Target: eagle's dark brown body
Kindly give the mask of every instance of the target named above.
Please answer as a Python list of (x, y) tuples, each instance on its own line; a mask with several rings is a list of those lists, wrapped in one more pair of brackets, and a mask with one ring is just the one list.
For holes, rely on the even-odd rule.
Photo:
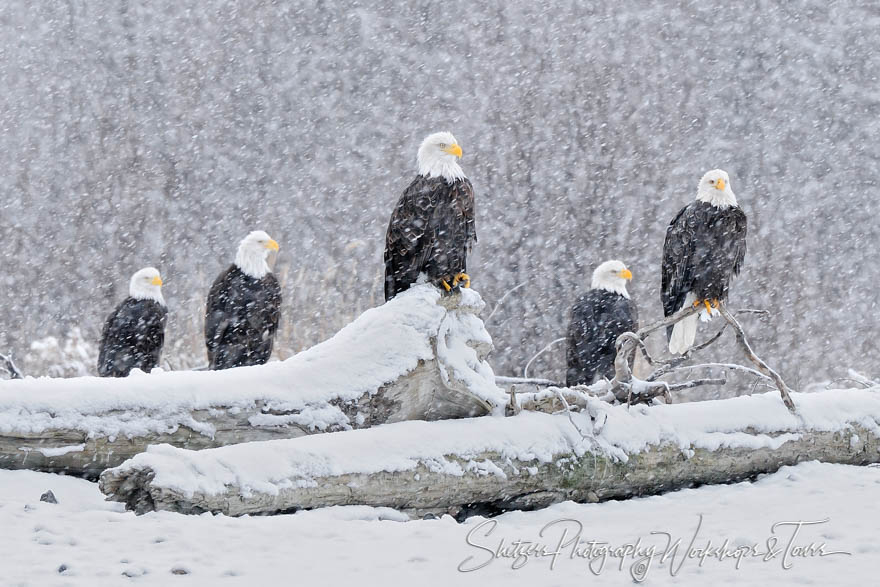
[(270, 273), (259, 279), (246, 274), (236, 265), (232, 265), (215, 280), (208, 295), (205, 322), (205, 333), (210, 369), (217, 370), (242, 366), (266, 364), (271, 355), (280, 317), (281, 289), (276, 277)]
[(614, 377), (614, 361), (616, 357), (616, 340), (623, 332), (635, 332), (638, 327), (637, 307), (632, 300), (617, 293), (600, 289), (593, 289), (579, 297), (572, 308), (567, 335), (567, 362), (566, 383), (568, 387), (581, 384), (590, 385), (600, 378), (604, 377), (610, 380)]
[(98, 374), (103, 377), (126, 377), (134, 367), (148, 372), (158, 364), (164, 342), (164, 333), (167, 316), (167, 308), (155, 300), (128, 297), (118, 305), (106, 320), (102, 333), (98, 363)]
[[(696, 300), (713, 300), (726, 301), (731, 277), (739, 273), (743, 263), (746, 251), (747, 218), (744, 212), (737, 206), (722, 208), (700, 201), (695, 201), (681, 209), (668, 227), (663, 251), (661, 296), (665, 316), (669, 316), (681, 309), (689, 293), (693, 294)], [(671, 337), (671, 327), (667, 330)]]
[(467, 272), (467, 256), (473, 243), (477, 241), (474, 217), (474, 194), (471, 182), (466, 178), (449, 182), (441, 177), (431, 178), (419, 175), (405, 190), (392, 214), (387, 232), (384, 256), (385, 268), (385, 296), (386, 300), (407, 289), (418, 280), (420, 274), (424, 273), (429, 283), (439, 284), (441, 280), (446, 280), (449, 285), (458, 274)]

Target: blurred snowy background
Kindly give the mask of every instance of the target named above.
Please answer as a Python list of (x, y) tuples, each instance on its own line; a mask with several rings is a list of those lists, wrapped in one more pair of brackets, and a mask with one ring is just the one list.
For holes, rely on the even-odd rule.
[[(647, 5), (615, 2), (402, 2), (68, 1), (7, 0), (0, 9), (0, 351), (11, 351), (27, 374), (77, 375), (92, 371), (102, 320), (126, 294), (131, 272), (150, 264), (162, 270), (170, 312), (164, 357), (166, 368), (186, 368), (206, 363), (201, 331), (205, 296), (215, 275), (231, 262), (238, 242), (250, 229), (264, 229), (282, 245), (275, 267), (284, 288), (283, 327), (276, 345), (281, 359), (330, 336), (365, 309), (381, 303), (382, 249), (391, 208), (415, 173), (415, 150), (431, 131), (451, 129), (464, 149), (463, 166), (476, 187), (478, 244), (470, 265), (474, 286), (492, 306), (510, 289), (525, 282), (486, 323), (497, 347), (491, 360), (498, 374), (519, 374), (531, 355), (565, 332), (570, 306), (597, 263), (612, 257), (625, 261), (636, 275), (631, 287), (643, 319), (659, 318), (659, 263), (665, 227), (679, 208), (694, 198), (698, 178), (709, 168), (724, 167), (751, 223), (745, 271), (732, 287), (731, 305), (770, 310), (770, 320), (744, 319), (757, 350), (795, 386), (844, 373), (845, 366), (876, 375), (880, 369), (877, 328), (880, 269), (878, 178), (880, 170), (880, 5), (873, 2), (689, 2), (666, 0)], [(534, 363), (530, 373), (562, 380), (564, 351), (560, 344)], [(735, 359), (730, 343), (706, 354)]]

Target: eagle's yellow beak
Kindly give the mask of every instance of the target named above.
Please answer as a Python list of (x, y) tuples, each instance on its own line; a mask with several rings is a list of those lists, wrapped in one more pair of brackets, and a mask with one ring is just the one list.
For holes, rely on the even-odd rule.
[(619, 274), (620, 277), (627, 280), (631, 280), (633, 276), (631, 271), (628, 269), (623, 269)]
[(720, 190), (724, 190), (726, 185), (724, 180), (723, 178), (719, 178), (716, 183), (715, 185), (716, 189)]
[(157, 276), (156, 276), (151, 280), (151, 285), (156, 286), (162, 286), (163, 284), (161, 277)]
[(463, 153), (461, 147), (457, 144), (452, 144), (444, 149), (445, 152), (449, 153), (461, 158)]
[(265, 247), (268, 249), (275, 251), (279, 251), (279, 245), (274, 239), (270, 239), (266, 244)]

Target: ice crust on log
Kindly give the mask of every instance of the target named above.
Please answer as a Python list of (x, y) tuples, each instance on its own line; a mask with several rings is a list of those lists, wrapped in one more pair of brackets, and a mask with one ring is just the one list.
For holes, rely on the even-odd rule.
[(430, 284), (413, 287), (380, 307), (370, 309), (331, 338), (284, 361), (223, 371), (137, 373), (125, 379), (80, 378), (68, 379), (32, 378), (0, 382), (0, 468), (23, 468), (95, 477), (105, 468), (117, 465), (155, 442), (200, 449), (250, 441), (296, 437), (314, 433), (346, 430), (411, 419), (436, 419), (485, 415), (508, 399), (495, 384), (493, 371), (486, 361), (493, 344), (478, 315), (484, 305), (478, 293), (469, 289), (446, 297)]
[(474, 507), (531, 509), (564, 500), (591, 501), (654, 493), (699, 484), (737, 481), (805, 460), (858, 464), (880, 462), (880, 387), (867, 390), (838, 390), (796, 395), (797, 415), (789, 412), (776, 392), (716, 401), (626, 408), (589, 397), (584, 412), (569, 414), (523, 412), (514, 417), (487, 417), (437, 422), (403, 422), (370, 429), (238, 445), (196, 452), (165, 445), (155, 446), (101, 475), (101, 491), (135, 511), (167, 510), (186, 513), (218, 512), (230, 515), (274, 513), (338, 505), (367, 505), (416, 512), (460, 512)]

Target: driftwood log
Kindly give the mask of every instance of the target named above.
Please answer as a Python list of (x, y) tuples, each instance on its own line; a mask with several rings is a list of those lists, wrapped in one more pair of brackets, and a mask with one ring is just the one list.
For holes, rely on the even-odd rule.
[[(757, 377), (773, 383), (779, 391), (782, 400), (788, 411), (795, 412), (796, 407), (791, 397), (792, 391), (777, 373), (764, 362), (753, 350), (741, 325), (735, 317), (734, 313), (765, 313), (759, 310), (748, 310), (730, 311), (724, 303), (719, 303), (718, 308), (712, 311), (721, 315), (729, 326), (734, 329), (737, 343), (747, 358), (755, 365), (755, 369), (732, 363), (682, 366), (691, 354), (708, 346), (720, 338), (724, 328), (704, 342), (690, 349), (682, 355), (669, 360), (657, 361), (650, 356), (643, 340), (653, 332), (669, 327), (687, 317), (702, 311), (702, 307), (692, 306), (683, 308), (672, 315), (642, 327), (636, 332), (627, 332), (620, 335), (616, 342), (615, 375), (608, 385), (607, 400), (625, 404), (652, 403), (655, 397), (664, 397), (668, 403), (671, 399), (670, 391), (705, 385), (725, 385), (726, 379), (712, 378), (679, 383), (659, 382), (659, 378), (671, 372), (687, 369), (711, 367), (748, 372)], [(630, 368), (630, 362), (638, 349), (648, 364), (657, 368), (644, 380), (635, 379)]]
[(484, 415), (507, 400), (485, 360), (493, 346), (477, 316), (484, 305), (477, 293), (470, 290), (444, 297), (433, 286), (419, 286), (378, 308), (370, 309), (334, 337), (283, 362), (219, 372), (170, 372), (135, 375), (124, 379), (77, 378), (0, 381), (0, 468), (29, 469), (95, 478), (106, 468), (116, 466), (154, 444), (164, 443), (196, 450), (241, 443), (356, 429), (412, 419), (431, 420)]
[[(267, 514), (338, 505), (388, 506), (415, 514), (448, 513), (459, 516), (543, 507), (564, 500), (587, 502), (649, 494), (702, 484), (735, 482), (806, 460), (853, 464), (880, 462), (880, 387), (867, 390), (837, 390), (811, 394), (795, 394), (799, 412), (792, 415), (776, 393), (688, 404), (626, 407), (583, 396), (582, 411), (552, 415), (525, 411), (510, 418), (488, 417), (442, 422), (406, 422), (371, 429), (195, 452), (156, 446), (119, 467), (103, 472), (100, 482), (101, 491), (137, 512), (164, 510), (186, 513), (217, 512), (229, 515)], [(569, 403), (562, 394), (552, 410)]]

